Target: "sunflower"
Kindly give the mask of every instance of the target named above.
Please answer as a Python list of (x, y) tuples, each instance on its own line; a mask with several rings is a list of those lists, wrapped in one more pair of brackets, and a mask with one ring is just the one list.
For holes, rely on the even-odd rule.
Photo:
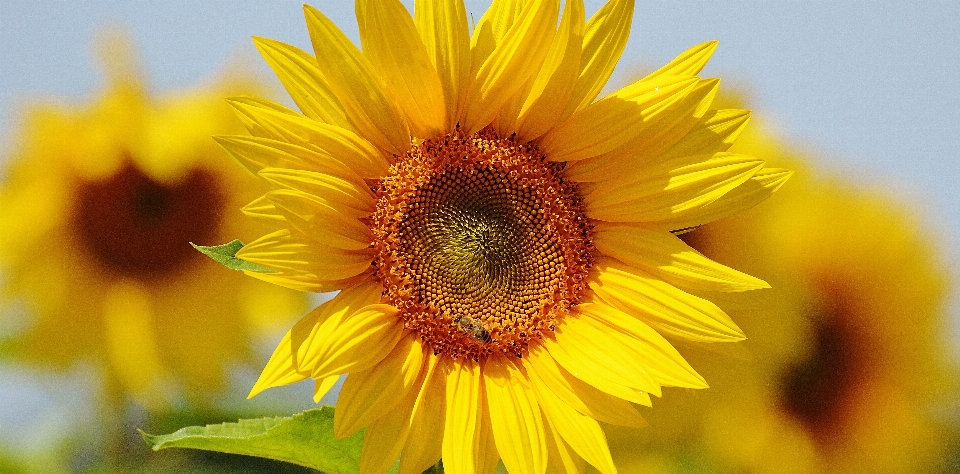
[[(703, 351), (683, 351), (715, 385), (704, 397), (672, 397), (648, 418), (653, 428), (672, 432), (666, 440), (619, 431), (612, 450), (626, 465), (648, 465), (663, 457), (680, 459), (675, 446), (696, 446), (702, 463), (721, 467), (730, 472), (772, 473), (867, 472), (937, 472), (952, 441), (945, 417), (947, 403), (957, 398), (956, 373), (949, 363), (945, 306), (946, 279), (935, 244), (902, 204), (877, 192), (865, 192), (806, 171), (787, 195), (744, 214), (712, 223), (683, 236), (688, 243), (713, 259), (767, 275), (775, 290), (747, 295), (736, 302), (739, 323), (751, 336), (738, 363)], [(804, 156), (761, 128), (753, 127), (731, 149), (743, 153), (762, 153), (771, 163), (802, 169)], [(750, 252), (725, 244), (732, 239), (741, 242)]]
[[(304, 295), (225, 272), (190, 247), (190, 242), (245, 234), (248, 220), (232, 209), (255, 196), (241, 170), (222, 164), (222, 154), (209, 135), (242, 128), (221, 96), (226, 92), (252, 89), (250, 80), (229, 79), (218, 85), (155, 100), (147, 96), (126, 42), (115, 37), (102, 46), (109, 81), (104, 93), (90, 105), (37, 104), (28, 110), (0, 192), (0, 236), (0, 266), (4, 273), (2, 295), (7, 304), (3, 319), (12, 324), (16, 307), (26, 307), (29, 318), (3, 345), (7, 353), (44, 367), (66, 368), (83, 360), (101, 365), (110, 396), (130, 395), (148, 406), (158, 407), (184, 392), (198, 400), (222, 387), (228, 365), (251, 360), (250, 339), (275, 325), (267, 319), (295, 315), (305, 304)], [(219, 289), (239, 287), (239, 295)]]
[(252, 135), (217, 138), (225, 150), (274, 189), (243, 208), (248, 215), (277, 229), (242, 248), (236, 257), (272, 270), (248, 275), (304, 292), (340, 290), (337, 296), (300, 320), (282, 340), (250, 393), (312, 377), (318, 400), (341, 374), (348, 374), (336, 402), (335, 435), (344, 437), (366, 427), (360, 471), (383, 472), (400, 456), (400, 473), (421, 472), (442, 458), (447, 472), (492, 472), (500, 459), (510, 472), (581, 471), (586, 461), (604, 473), (616, 472), (599, 422), (636, 427), (643, 423), (634, 404), (648, 405), (664, 386), (704, 388), (707, 384), (660, 333), (688, 341), (737, 341), (744, 335), (722, 309), (684, 290), (741, 291), (767, 287), (765, 282), (704, 258), (671, 233), (749, 208), (772, 194), (790, 175), (753, 157), (725, 152), (749, 119), (749, 111), (710, 109), (720, 81), (696, 76), (717, 46), (714, 41), (697, 45), (651, 75), (595, 101), (625, 46), (633, 13), (633, 0), (611, 0), (586, 22), (582, 1), (553, 1), (495, 1), (470, 33), (462, 1), (417, 1), (413, 17), (398, 0), (359, 0), (356, 5), (362, 52), (319, 10), (304, 7), (315, 56), (274, 39), (253, 39), (301, 111), (257, 98), (241, 97), (230, 100)]

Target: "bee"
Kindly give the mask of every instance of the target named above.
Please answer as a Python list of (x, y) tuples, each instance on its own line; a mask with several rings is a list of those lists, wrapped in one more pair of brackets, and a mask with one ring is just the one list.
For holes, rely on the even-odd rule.
[(468, 316), (458, 315), (453, 321), (457, 328), (472, 338), (481, 343), (489, 343), (491, 340), (491, 334), (484, 328), (480, 322)]

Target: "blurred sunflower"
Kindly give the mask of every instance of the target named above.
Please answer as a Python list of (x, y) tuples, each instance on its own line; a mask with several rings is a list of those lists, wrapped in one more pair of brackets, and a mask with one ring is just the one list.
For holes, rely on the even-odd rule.
[(225, 383), (225, 371), (229, 364), (251, 360), (251, 338), (277, 324), (267, 318), (282, 319), (303, 310), (303, 295), (225, 272), (193, 249), (188, 242), (247, 234), (242, 213), (229, 211), (254, 196), (244, 172), (222, 163), (222, 154), (210, 135), (230, 132), (240, 127), (221, 94), (252, 89), (250, 80), (227, 80), (216, 86), (157, 100), (148, 98), (125, 40), (118, 37), (107, 40), (101, 48), (109, 83), (103, 95), (89, 106), (38, 105), (29, 109), (0, 192), (0, 236), (0, 267), (4, 275), (2, 292), (10, 318), (12, 301), (21, 301), (30, 312), (26, 327), (5, 342), (6, 352), (41, 365), (64, 367), (85, 359), (103, 365), (110, 397), (128, 394), (149, 406), (158, 406), (182, 391), (193, 397), (211, 396)]
[(231, 100), (252, 136), (219, 137), (225, 150), (275, 188), (243, 209), (247, 214), (277, 229), (238, 251), (237, 257), (273, 270), (249, 275), (301, 291), (341, 291), (336, 297), (305, 317), (284, 337), (251, 393), (313, 377), (319, 399), (341, 374), (349, 373), (340, 393), (335, 420), (336, 435), (344, 437), (366, 426), (360, 472), (383, 472), (400, 456), (400, 473), (418, 473), (443, 458), (446, 472), (492, 472), (500, 458), (510, 472), (581, 471), (585, 460), (606, 474), (615, 471), (599, 421), (634, 427), (643, 424), (633, 404), (650, 405), (650, 394), (661, 396), (661, 386), (704, 388), (706, 383), (659, 333), (690, 341), (737, 341), (743, 333), (720, 308), (686, 290), (741, 291), (767, 287), (763, 281), (703, 258), (671, 233), (748, 208), (770, 196), (789, 177), (789, 171), (765, 168), (757, 158), (725, 152), (749, 119), (749, 111), (710, 109), (720, 81), (696, 77), (716, 47), (715, 41), (698, 45), (644, 79), (595, 101), (625, 46), (633, 13), (633, 0), (611, 0), (586, 22), (582, 1), (549, 0), (496, 0), (470, 34), (462, 1), (417, 0), (413, 17), (398, 0), (361, 0), (355, 3), (363, 52), (317, 9), (304, 7), (315, 56), (275, 40), (255, 38), (256, 44), (303, 113), (258, 98), (244, 97)]
[[(714, 389), (701, 397), (674, 397), (649, 416), (652, 426), (673, 432), (664, 440), (620, 431), (614, 444), (615, 459), (640, 467), (663, 462), (663, 457), (722, 466), (730, 472), (810, 473), (829, 472), (934, 472), (950, 441), (942, 415), (949, 396), (956, 397), (956, 372), (949, 364), (945, 306), (946, 277), (932, 241), (906, 210), (886, 196), (851, 189), (830, 180), (808, 178), (813, 172), (803, 172), (789, 194), (748, 213), (711, 223), (683, 236), (686, 242), (710, 257), (768, 277), (775, 290), (728, 302), (737, 312), (741, 326), (753, 337), (743, 345), (748, 355), (735, 362), (692, 348), (680, 349), (712, 381)], [(757, 127), (750, 128), (730, 150), (763, 155), (775, 164), (802, 170), (802, 157)], [(697, 462), (687, 453), (676, 454), (676, 444), (705, 450)]]

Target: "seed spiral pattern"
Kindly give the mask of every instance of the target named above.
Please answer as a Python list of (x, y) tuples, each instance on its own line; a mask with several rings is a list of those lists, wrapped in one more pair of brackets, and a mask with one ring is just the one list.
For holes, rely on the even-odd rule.
[(390, 303), (399, 308), (406, 327), (413, 330), (437, 353), (478, 360), (496, 352), (523, 356), (529, 344), (553, 330), (557, 319), (580, 301), (591, 259), (590, 230), (574, 186), (560, 179), (561, 164), (547, 162), (534, 146), (499, 137), (487, 128), (468, 138), (456, 133), (423, 142), (398, 159), (377, 189), (379, 202), (372, 218), (377, 254), (376, 265)]

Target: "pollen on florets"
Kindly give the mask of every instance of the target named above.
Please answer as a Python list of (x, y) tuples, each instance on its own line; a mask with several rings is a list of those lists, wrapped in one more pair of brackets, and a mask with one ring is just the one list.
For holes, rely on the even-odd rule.
[(397, 308), (406, 327), (414, 331), (438, 354), (479, 360), (497, 352), (522, 357), (529, 345), (553, 331), (557, 320), (581, 300), (591, 259), (590, 228), (574, 185), (561, 179), (562, 164), (548, 162), (533, 145), (517, 143), (514, 138), (501, 138), (489, 128), (467, 137), (457, 132), (416, 144), (403, 156), (399, 157), (376, 189), (379, 199), (372, 221), (377, 272), (384, 285), (384, 297)]

